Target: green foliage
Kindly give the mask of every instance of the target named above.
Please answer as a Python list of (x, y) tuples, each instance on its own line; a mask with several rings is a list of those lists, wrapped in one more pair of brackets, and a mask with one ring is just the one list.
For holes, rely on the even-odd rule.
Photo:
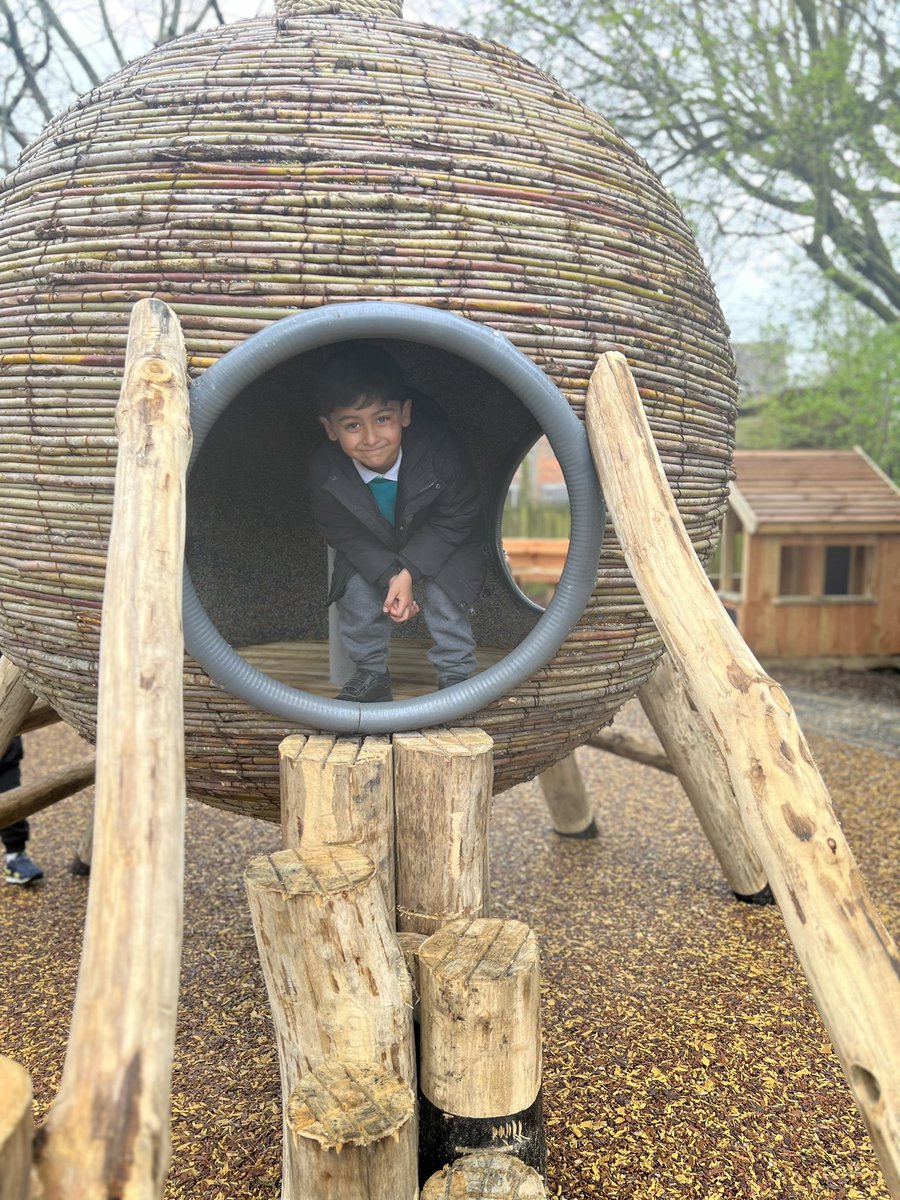
[(887, 325), (855, 315), (846, 305), (821, 309), (819, 322), (815, 327), (816, 354), (811, 365), (783, 391), (764, 400), (753, 420), (738, 423), (739, 444), (752, 448), (798, 448), (851, 449), (858, 444), (889, 476), (900, 481), (900, 322)]
[(565, 81), (580, 97), (603, 112), (669, 182), (693, 218), (701, 223), (708, 246), (714, 232), (729, 237), (765, 233), (788, 236), (829, 280), (885, 323), (900, 319), (900, 278), (892, 254), (896, 248), (897, 223), (890, 206), (900, 195), (896, 98), (900, 81), (900, 11), (895, 0), (752, 0), (735, 4), (714, 0), (552, 0), (538, 6), (523, 0), (494, 0), (492, 31)]

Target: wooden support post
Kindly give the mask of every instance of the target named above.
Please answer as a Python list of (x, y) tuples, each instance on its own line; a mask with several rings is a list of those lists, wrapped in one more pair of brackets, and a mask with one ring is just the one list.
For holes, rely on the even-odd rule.
[(61, 718), (56, 710), (43, 700), (37, 700), (21, 722), (18, 732), (23, 734), (37, 730), (59, 722)]
[(181, 601), (185, 519), (185, 476), (190, 446), (185, 352), (178, 319), (158, 300), (142, 300), (133, 308), (117, 422), (119, 447), (101, 626), (96, 779), (97, 834), (78, 987), (61, 1087), (46, 1122), (36, 1162), (45, 1195), (53, 1200), (136, 1200), (161, 1196), (170, 1156), (170, 1090), (181, 951), (185, 793)]
[(394, 735), (397, 866), (397, 925), (400, 930), (429, 934), (453, 918), (485, 916), (489, 910), (488, 825), (493, 776), (492, 739), (479, 729), (453, 729)]
[(413, 1090), (398, 1074), (362, 1064), (329, 1061), (301, 1077), (287, 1107), (285, 1168), (282, 1185), (282, 1200), (415, 1200), (418, 1196), (415, 1106)]
[(353, 843), (373, 860), (392, 922), (395, 904), (393, 814), (393, 765), (390, 739), (370, 736), (365, 739), (291, 735), (280, 744), (282, 843), (284, 849), (326, 844)]
[(665, 753), (648, 741), (622, 730), (604, 728), (587, 740), (587, 745), (672, 774), (676, 772)]
[(746, 833), (724, 760), (691, 698), (684, 679), (667, 654), (657, 664), (656, 671), (638, 693), (640, 702), (664, 749), (719, 862), (729, 886), (738, 899), (752, 903), (770, 903), (772, 897), (762, 865)]
[(550, 813), (555, 832), (562, 836), (586, 839), (598, 838), (598, 831), (592, 808), (586, 792), (582, 777), (573, 753), (545, 770), (539, 776), (540, 785)]
[(86, 876), (90, 874), (93, 851), (93, 836), (95, 812), (95, 807), (92, 803), (84, 830), (74, 857), (70, 865), (70, 871), (73, 875)]
[(0, 757), (5, 753), (12, 739), (19, 731), (22, 723), (35, 701), (34, 695), (26, 687), (21, 670), (5, 657), (0, 657)]
[(20, 1064), (0, 1055), (0, 1200), (29, 1200), (31, 1192), (32, 1140), (33, 1132), (32, 1107), (32, 1085), (27, 1071)]
[(514, 1156), (494, 1151), (482, 1151), (463, 1156), (434, 1175), (426, 1182), (420, 1200), (516, 1200), (545, 1200), (547, 1194), (541, 1175)]
[(634, 579), (677, 667), (691, 682), (691, 695), (726, 762), (743, 821), (768, 878), (816, 1002), (866, 1124), (890, 1195), (900, 1197), (900, 956), (867, 891), (785, 693), (760, 667), (723, 609), (694, 552), (671, 493), (627, 362), (620, 353), (601, 356), (588, 390), (586, 417), (590, 444), (616, 530)]
[[(353, 846), (338, 844), (280, 851), (251, 861), (244, 876), (274, 1023), (278, 1047), (285, 1120), (288, 1100), (303, 1074), (329, 1060), (370, 1064), (397, 1072), (414, 1087), (416, 1074), (412, 1024), (412, 993), (408, 973), (390, 921), (372, 861)], [(285, 1124), (285, 1149), (289, 1142), (289, 1130)]]
[(33, 782), (0, 794), (0, 828), (27, 818), (80, 791), (92, 784), (95, 777), (95, 759), (91, 756)]
[(519, 920), (455, 920), (427, 939), (418, 950), (421, 998), (420, 1067), (420, 1169), (423, 1180), (464, 1151), (493, 1148), (514, 1154), (542, 1173), (546, 1162), (542, 1113), (539, 949), (534, 933)]

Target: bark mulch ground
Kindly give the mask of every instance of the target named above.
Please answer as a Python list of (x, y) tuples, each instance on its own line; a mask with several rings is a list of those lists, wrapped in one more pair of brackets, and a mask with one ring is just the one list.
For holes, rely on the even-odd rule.
[[(733, 900), (680, 788), (671, 776), (586, 748), (577, 754), (596, 806), (601, 838), (592, 842), (563, 840), (552, 834), (537, 783), (524, 784), (496, 799), (493, 832), (493, 890), (496, 915), (515, 916), (533, 925), (541, 940), (545, 983), (545, 1107), (549, 1148), (549, 1195), (570, 1200), (770, 1200), (819, 1198), (885, 1200), (888, 1196), (864, 1131), (776, 909), (746, 906)], [(173, 1162), (166, 1194), (169, 1200), (273, 1200), (278, 1196), (280, 1125), (277, 1065), (268, 1008), (241, 879), (246, 861), (278, 844), (275, 827), (189, 803), (187, 828), (184, 968), (173, 1094)], [(89, 792), (34, 818), (31, 849), (47, 875), (34, 889), (4, 888), (0, 898), (7, 967), (0, 975), (0, 1050), (24, 1063), (33, 1076), (39, 1119), (58, 1085), (73, 997), (88, 881), (66, 870), (87, 817)], [(812, 732), (810, 742), (875, 901), (895, 939), (900, 931), (900, 814), (896, 746), (879, 749)], [(59, 726), (27, 736), (27, 779), (82, 755), (85, 748), (70, 730)]]

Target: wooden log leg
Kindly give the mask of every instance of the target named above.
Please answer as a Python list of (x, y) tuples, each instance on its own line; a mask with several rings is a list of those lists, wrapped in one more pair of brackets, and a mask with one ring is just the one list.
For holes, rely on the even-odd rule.
[(82, 760), (29, 784), (20, 786), (0, 795), (0, 828), (31, 816), (76, 793), (91, 785), (95, 778), (95, 759), (91, 757)]
[(421, 995), (420, 1110), (420, 1172), (423, 1180), (465, 1151), (492, 1148), (512, 1153), (543, 1174), (546, 1161), (542, 1113), (539, 949), (534, 933), (523, 922), (481, 919), (452, 921), (426, 940), (418, 950)]
[[(412, 1027), (412, 998), (410, 980), (384, 902), (371, 859), (347, 844), (280, 851), (251, 861), (244, 877), (276, 1031), (285, 1121), (288, 1101), (303, 1074), (329, 1059), (370, 1064), (394, 1071), (414, 1087), (416, 1074)], [(285, 1124), (285, 1149), (289, 1142), (289, 1130)]]
[(0, 1056), (0, 1200), (27, 1200), (31, 1194), (32, 1139), (33, 1134), (31, 1081), (27, 1071), (13, 1060)]
[(435, 1174), (426, 1182), (420, 1200), (545, 1200), (547, 1194), (541, 1175), (515, 1156), (493, 1151), (483, 1151), (465, 1155)]
[(21, 670), (5, 657), (0, 657), (0, 757), (4, 754), (13, 738), (18, 732), (29, 711), (35, 702), (35, 697), (26, 687)]
[(457, 917), (486, 915), (489, 905), (488, 824), (493, 775), (492, 739), (479, 729), (453, 729), (394, 735), (395, 792), (397, 856), (397, 925), (400, 930), (431, 934), (443, 923)]
[(391, 744), (388, 738), (370, 737), (363, 739), (292, 735), (284, 740), (279, 748), (281, 789), (282, 844), (285, 849), (325, 844), (353, 843), (373, 860), (392, 922), (395, 908), (395, 881), (393, 766)]
[(661, 743), (720, 864), (730, 887), (738, 899), (751, 903), (771, 903), (773, 899), (762, 865), (746, 833), (724, 760), (692, 700), (684, 680), (667, 654), (659, 662), (655, 672), (639, 692), (639, 700)]
[(399, 1075), (370, 1065), (331, 1061), (302, 1076), (289, 1100), (286, 1127), (286, 1155), (282, 1200), (415, 1200), (418, 1196), (415, 1107), (413, 1090)]
[(674, 768), (665, 753), (646, 739), (640, 738), (624, 730), (603, 728), (587, 740), (587, 745), (671, 774), (675, 774)]
[(61, 718), (56, 710), (45, 701), (37, 700), (20, 723), (19, 733), (24, 734), (61, 722)]
[(76, 852), (69, 869), (73, 875), (86, 876), (90, 874), (93, 845), (93, 838), (95, 807), (92, 803), (84, 830)]
[(593, 840), (600, 835), (575, 756), (571, 755), (553, 765), (539, 775), (540, 785), (551, 816), (555, 832), (562, 836)]
[(185, 796), (183, 693), (182, 576), (185, 520), (185, 476), (190, 447), (184, 342), (175, 315), (158, 300), (142, 300), (134, 308), (129, 334), (124, 380), (117, 415), (119, 446), (101, 628), (97, 749), (97, 833), (78, 988), (60, 1092), (48, 1116), (35, 1162), (45, 1194), (53, 1200), (128, 1200), (161, 1196), (170, 1156), (170, 1090), (181, 951)]
[(691, 681), (691, 695), (724, 758), (745, 826), (778, 902), (786, 926), (867, 1128), (890, 1195), (900, 1197), (900, 955), (869, 895), (831, 805), (829, 795), (783, 690), (764, 673), (726, 614), (694, 552), (666, 480), (633, 377), (622, 354), (610, 353), (601, 357), (588, 389), (586, 419), (590, 444), (609, 508), (629, 567), (674, 662)]

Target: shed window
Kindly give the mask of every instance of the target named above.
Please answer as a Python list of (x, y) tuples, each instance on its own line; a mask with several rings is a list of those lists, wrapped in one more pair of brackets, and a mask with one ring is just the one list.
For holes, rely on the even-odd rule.
[(779, 595), (784, 596), (862, 596), (868, 594), (872, 548), (864, 545), (833, 545), (829, 546), (801, 545), (782, 545), (780, 555), (780, 574)]

